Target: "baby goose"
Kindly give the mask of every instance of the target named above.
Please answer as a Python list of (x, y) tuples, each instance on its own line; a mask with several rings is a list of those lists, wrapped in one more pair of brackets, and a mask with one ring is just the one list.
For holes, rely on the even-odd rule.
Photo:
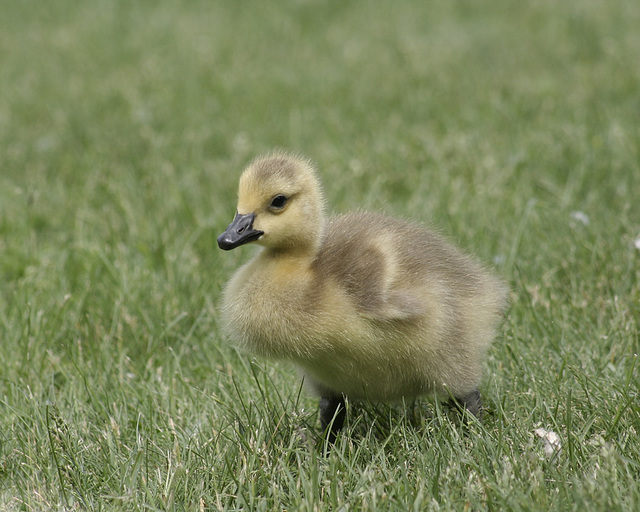
[(218, 238), (219, 247), (227, 251), (252, 241), (264, 248), (234, 274), (223, 292), (222, 311), (226, 332), (241, 348), (266, 357), (290, 360), (303, 372), (306, 381), (320, 396), (320, 415), (323, 429), (331, 425), (331, 439), (344, 421), (344, 399), (386, 401), (429, 394), (442, 398), (451, 397), (477, 417), (481, 411), (479, 385), (486, 351), (496, 334), (497, 324), (506, 303), (506, 288), (502, 282), (436, 234), (419, 225), (373, 213), (352, 213), (325, 220), (323, 192), (310, 162), (281, 152), (253, 160), (240, 177), (237, 211), (232, 223)]

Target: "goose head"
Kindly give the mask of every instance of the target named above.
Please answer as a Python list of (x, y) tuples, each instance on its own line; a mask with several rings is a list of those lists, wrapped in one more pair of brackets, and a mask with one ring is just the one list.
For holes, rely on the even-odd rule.
[(268, 249), (280, 252), (315, 251), (320, 243), (324, 227), (324, 202), (320, 185), (310, 162), (282, 153), (277, 153), (254, 160), (242, 173), (239, 183), (237, 211), (235, 217), (224, 233), (217, 238), (219, 247), (224, 250), (230, 250), (245, 244), (254, 242)]

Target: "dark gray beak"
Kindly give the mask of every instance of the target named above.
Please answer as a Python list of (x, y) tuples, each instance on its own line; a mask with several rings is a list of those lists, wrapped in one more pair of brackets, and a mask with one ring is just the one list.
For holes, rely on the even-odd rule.
[(226, 231), (217, 238), (218, 246), (224, 250), (230, 250), (242, 245), (256, 240), (262, 236), (265, 232), (253, 229), (253, 224), (255, 216), (252, 212), (251, 214), (237, 214), (231, 224), (227, 227)]

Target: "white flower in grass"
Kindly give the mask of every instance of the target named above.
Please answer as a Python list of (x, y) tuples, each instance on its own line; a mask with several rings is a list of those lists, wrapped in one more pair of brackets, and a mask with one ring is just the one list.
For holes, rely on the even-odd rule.
[(588, 226), (590, 222), (590, 220), (589, 216), (585, 213), (581, 211), (574, 211), (570, 213), (570, 215), (571, 219), (577, 222), (579, 222), (586, 226)]
[(634, 247), (639, 250), (640, 250), (640, 236), (638, 236), (634, 241)]
[(547, 458), (551, 458), (562, 449), (560, 438), (557, 433), (543, 428), (538, 428), (533, 431), (537, 436), (541, 438), (544, 444), (544, 451)]

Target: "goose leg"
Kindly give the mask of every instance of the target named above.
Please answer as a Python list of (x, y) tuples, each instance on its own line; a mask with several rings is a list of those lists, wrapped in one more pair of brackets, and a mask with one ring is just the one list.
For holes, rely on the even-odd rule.
[(459, 397), (455, 397), (452, 401), (454, 405), (461, 409), (466, 410), (472, 414), (477, 418), (480, 419), (482, 415), (482, 402), (480, 393), (477, 389), (465, 395)]
[(337, 432), (341, 429), (344, 423), (346, 412), (344, 397), (341, 395), (340, 396), (332, 395), (328, 396), (321, 396), (319, 403), (319, 409), (321, 425), (324, 432), (326, 433), (329, 427), (328, 438), (329, 443), (333, 443), (335, 440)]

